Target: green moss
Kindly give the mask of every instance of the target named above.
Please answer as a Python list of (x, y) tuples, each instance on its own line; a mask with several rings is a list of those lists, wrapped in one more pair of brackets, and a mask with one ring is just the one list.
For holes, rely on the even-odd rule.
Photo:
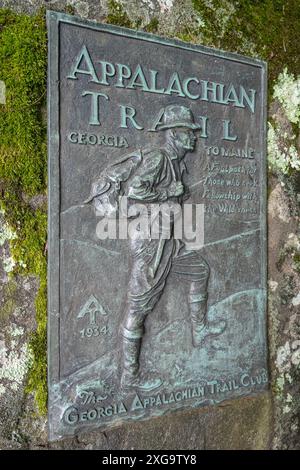
[(1, 325), (3, 328), (3, 323), (6, 321), (13, 312), (15, 308), (16, 304), (16, 296), (17, 286), (16, 282), (12, 279), (6, 284), (4, 284), (1, 294), (3, 301), (0, 306), (0, 317)]
[(66, 5), (63, 11), (66, 13), (73, 15), (76, 13), (75, 7), (72, 5)]
[(134, 27), (133, 23), (132, 23), (127, 14), (124, 10), (121, 4), (119, 3), (115, 0), (111, 0), (108, 2), (109, 12), (107, 16), (106, 21), (108, 24), (112, 24), (124, 27), (130, 28)]
[(36, 333), (32, 338), (30, 344), (30, 348), (33, 354), (34, 359), (30, 371), (26, 391), (35, 393), (35, 398), (40, 414), (46, 414), (47, 410), (47, 356), (46, 352), (47, 344), (47, 320), (46, 316), (47, 308), (47, 286), (46, 269), (40, 280), (40, 287), (35, 301), (37, 322), (37, 329)]
[(225, 0), (193, 0), (193, 5), (201, 20), (200, 26), (191, 32), (187, 32), (188, 40), (195, 39), (201, 35), (201, 42), (226, 50), (259, 57), (268, 61), (269, 73), (269, 81), (272, 89), (273, 81), (285, 67), (296, 75), (300, 74), (300, 56), (298, 51), (300, 38), (300, 4), (298, 0), (239, 0), (232, 2)]
[(44, 26), (44, 20), (42, 16), (29, 17), (24, 15), (17, 15), (5, 10), (1, 10), (0, 15), (1, 44), (0, 51), (0, 79), (4, 81), (6, 86), (6, 105), (0, 107), (0, 133), (1, 137), (0, 150), (0, 178), (19, 186), (23, 190), (30, 195), (42, 190), (44, 186), (46, 153), (45, 136), (46, 129), (41, 124), (40, 104), (45, 99), (46, 81), (46, 30)]
[[(0, 9), (0, 79), (6, 84), (6, 105), (0, 105), (0, 179), (2, 192), (1, 207), (5, 212), (5, 219), (17, 234), (17, 238), (10, 241), (11, 254), (16, 262), (15, 273), (36, 275), (40, 278), (40, 287), (36, 302), (37, 320), (37, 329), (31, 338), (30, 345), (34, 358), (28, 381), (28, 390), (35, 393), (40, 412), (45, 412), (47, 396), (46, 377), (46, 258), (45, 253), (47, 218), (45, 209), (33, 210), (25, 200), (30, 200), (30, 196), (46, 191), (46, 128), (42, 121), (41, 108), (45, 104), (46, 86), (47, 40), (45, 18), (42, 12), (34, 16), (18, 14), (6, 9)], [(12, 301), (9, 296), (7, 308), (12, 309)]]
[(142, 19), (138, 18), (134, 20), (131, 20), (121, 4), (115, 0), (110, 0), (108, 3), (109, 11), (106, 19), (106, 23), (133, 29), (142, 29), (148, 32), (154, 33), (157, 32), (159, 22), (157, 18), (153, 17), (148, 24), (142, 26)]
[(295, 268), (298, 273), (300, 273), (300, 253), (298, 253), (293, 256), (293, 263)]
[(156, 33), (158, 31), (159, 21), (156, 17), (153, 17), (149, 23), (145, 26), (145, 31), (152, 33)]

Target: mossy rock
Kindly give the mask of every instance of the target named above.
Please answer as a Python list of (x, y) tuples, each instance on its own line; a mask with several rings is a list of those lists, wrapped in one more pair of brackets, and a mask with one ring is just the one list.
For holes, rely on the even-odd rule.
[[(36, 300), (37, 328), (31, 339), (30, 346), (34, 356), (33, 366), (29, 374), (28, 390), (35, 392), (40, 412), (45, 413), (47, 398), (46, 375), (46, 258), (45, 251), (47, 227), (47, 216), (45, 210), (33, 210), (29, 203), (25, 201), (24, 195), (30, 196), (46, 191), (47, 154), (46, 149), (46, 128), (41, 117), (41, 108), (45, 104), (46, 90), (47, 50), (47, 36), (44, 11), (32, 16), (15, 13), (6, 9), (0, 9), (0, 78), (6, 85), (6, 103), (0, 106), (0, 181), (2, 194), (1, 201), (1, 208), (5, 213), (5, 219), (17, 234), (17, 238), (10, 241), (10, 252), (16, 262), (15, 273), (34, 275), (40, 277), (40, 289)], [(8, 315), (14, 307), (14, 298), (10, 291), (4, 295), (7, 299), (2, 309), (2, 315)], [(11, 288), (11, 282), (6, 290)]]

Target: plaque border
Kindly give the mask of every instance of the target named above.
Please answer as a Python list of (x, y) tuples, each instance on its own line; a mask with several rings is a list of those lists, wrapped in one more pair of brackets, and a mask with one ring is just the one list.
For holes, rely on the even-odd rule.
[[(268, 340), (267, 327), (267, 231), (267, 62), (262, 60), (205, 46), (192, 44), (180, 40), (164, 38), (153, 34), (101, 23), (97, 23), (74, 16), (48, 9), (46, 13), (48, 36), (48, 67), (47, 92), (48, 132), (47, 136), (48, 146), (48, 265), (47, 269), (48, 309), (47, 335), (48, 341), (47, 355), (48, 369), (48, 395), (51, 399), (52, 392), (51, 386), (60, 380), (60, 257), (60, 108), (60, 72), (59, 68), (60, 28), (61, 23), (73, 25), (98, 31), (173, 47), (208, 55), (261, 68), (261, 88), (262, 100), (261, 111), (262, 131), (260, 137), (261, 155), (262, 159), (260, 185), (261, 190), (260, 207), (261, 271), (262, 272), (261, 289), (264, 293), (263, 300), (263, 305), (265, 313), (264, 325), (265, 337), (265, 353), (267, 370), (269, 367)], [(50, 440), (56, 440), (64, 437), (56, 435), (56, 430), (52, 429), (50, 414), (50, 399), (48, 405), (48, 434)], [(266, 390), (251, 393), (250, 398), (266, 393)], [(227, 402), (227, 398), (221, 402)]]

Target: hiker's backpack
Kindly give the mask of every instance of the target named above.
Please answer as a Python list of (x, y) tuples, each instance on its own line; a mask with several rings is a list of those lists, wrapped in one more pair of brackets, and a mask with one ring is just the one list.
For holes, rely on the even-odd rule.
[(119, 209), (119, 197), (123, 195), (124, 185), (131, 177), (142, 161), (142, 152), (138, 150), (124, 156), (116, 162), (104, 169), (98, 178), (92, 183), (90, 195), (84, 202), (86, 204), (92, 202), (96, 210), (107, 217), (116, 217)]

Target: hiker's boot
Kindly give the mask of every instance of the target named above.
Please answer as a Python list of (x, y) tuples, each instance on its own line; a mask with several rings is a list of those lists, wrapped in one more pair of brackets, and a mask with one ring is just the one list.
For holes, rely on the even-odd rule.
[(139, 372), (139, 359), (141, 344), (141, 338), (132, 338), (130, 339), (124, 336), (123, 337), (123, 369), (121, 379), (121, 387), (124, 391), (132, 389), (135, 389), (143, 391), (151, 391), (163, 385), (161, 379), (157, 378), (153, 379), (144, 375)]
[(194, 347), (199, 347), (203, 344), (205, 339), (210, 336), (217, 336), (223, 333), (226, 327), (226, 322), (222, 320), (218, 321), (210, 322), (207, 321), (207, 294), (190, 294), (190, 308), (192, 328), (192, 340)]

